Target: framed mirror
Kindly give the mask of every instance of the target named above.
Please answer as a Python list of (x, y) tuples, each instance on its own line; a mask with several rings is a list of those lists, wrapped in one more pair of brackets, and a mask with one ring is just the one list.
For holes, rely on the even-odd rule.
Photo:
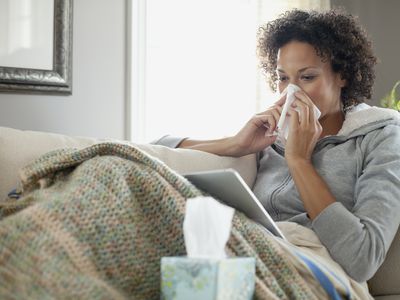
[(72, 18), (73, 0), (0, 0), (0, 92), (15, 93), (65, 94), (72, 94), (72, 31), (73, 23)]

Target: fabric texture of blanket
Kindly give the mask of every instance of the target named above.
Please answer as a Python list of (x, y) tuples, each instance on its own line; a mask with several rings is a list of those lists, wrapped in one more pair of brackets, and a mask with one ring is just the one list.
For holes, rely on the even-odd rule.
[[(58, 150), (48, 153), (22, 169), (20, 173), (22, 197), (18, 200), (12, 199), (0, 204), (0, 299), (71, 299), (160, 299), (160, 257), (186, 255), (182, 228), (186, 199), (204, 194), (160, 161), (133, 146), (114, 143), (101, 143), (81, 150), (71, 149)], [(251, 256), (256, 258), (256, 299), (324, 299), (327, 295), (310, 272), (298, 269), (279, 242), (262, 227), (235, 211), (231, 234), (225, 251), (231, 256)]]

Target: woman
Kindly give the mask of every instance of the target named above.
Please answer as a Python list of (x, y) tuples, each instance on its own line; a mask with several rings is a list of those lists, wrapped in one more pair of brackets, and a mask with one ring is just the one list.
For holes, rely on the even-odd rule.
[[(398, 113), (387, 109), (370, 107), (362, 102), (371, 97), (376, 59), (365, 33), (352, 16), (336, 11), (322, 13), (293, 10), (260, 28), (258, 49), (262, 67), (269, 78), (271, 87), (280, 91), (282, 96), (273, 106), (255, 116), (234, 136), (217, 140), (201, 141), (165, 137), (158, 141), (159, 144), (202, 150), (220, 155), (240, 156), (252, 153), (260, 153), (257, 178), (253, 190), (275, 221), (292, 221), (313, 229), (332, 256), (354, 280), (363, 281), (370, 279), (383, 261), (399, 225), (400, 163), (400, 134)], [(289, 134), (284, 148), (276, 142), (275, 130), (286, 98), (285, 89), (290, 82), (302, 88), (295, 94), (295, 99), (290, 110)], [(318, 120), (313, 112), (314, 104), (320, 110), (321, 115)]]

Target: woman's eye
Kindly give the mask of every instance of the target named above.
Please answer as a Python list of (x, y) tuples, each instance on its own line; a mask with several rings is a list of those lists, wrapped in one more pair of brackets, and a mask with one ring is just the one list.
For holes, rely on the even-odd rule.
[(304, 80), (309, 81), (313, 80), (316, 76), (312, 75), (303, 75), (302, 78)]
[(280, 79), (278, 80), (282, 82), (287, 80), (288, 78), (284, 76), (281, 76), (277, 79)]

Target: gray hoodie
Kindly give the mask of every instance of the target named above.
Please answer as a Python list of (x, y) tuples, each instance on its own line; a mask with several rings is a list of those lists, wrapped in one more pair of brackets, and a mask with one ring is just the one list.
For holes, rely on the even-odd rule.
[(326, 247), (335, 261), (339, 263), (351, 277), (358, 281), (364, 281), (371, 278), (383, 261), (400, 223), (400, 120), (399, 113), (395, 111), (361, 104), (347, 114), (342, 129), (334, 136), (325, 137), (318, 141), (312, 156), (313, 164), (318, 173), (323, 177), (337, 201), (326, 208), (312, 221), (308, 218), (285, 161), (283, 149), (275, 145), (265, 149), (261, 155), (257, 177), (253, 190), (275, 221), (292, 221), (313, 229)]
[[(334, 136), (325, 137), (318, 141), (312, 156), (313, 165), (326, 182), (337, 201), (326, 208), (312, 221), (308, 217), (291, 176), (284, 157), (284, 150), (277, 145), (266, 148), (259, 157), (257, 178), (253, 190), (275, 221), (292, 221), (313, 229), (328, 250), (335, 261), (339, 263), (350, 276), (359, 282), (371, 278), (383, 261), (400, 223), (400, 115), (397, 111), (360, 104), (347, 113), (342, 129)], [(175, 147), (179, 140), (170, 137), (163, 137), (158, 143)]]

